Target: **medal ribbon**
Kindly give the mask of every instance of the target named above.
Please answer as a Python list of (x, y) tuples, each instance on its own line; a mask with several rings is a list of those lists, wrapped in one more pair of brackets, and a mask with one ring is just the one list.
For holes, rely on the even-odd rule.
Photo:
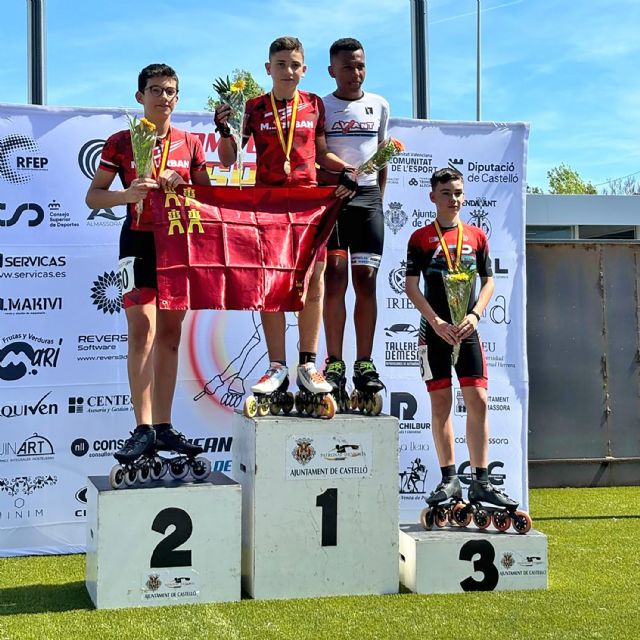
[(452, 261), (452, 258), (448, 246), (445, 241), (440, 225), (437, 219), (433, 223), (446, 259), (449, 272), (453, 272), (459, 266), (462, 252), (463, 236), (462, 222), (458, 221), (457, 226), (457, 239), (456, 244), (455, 265)]
[(163, 142), (161, 158), (160, 166), (159, 170), (156, 166), (155, 160), (152, 164), (152, 175), (155, 180), (165, 170), (169, 153), (170, 148), (171, 134), (170, 128), (169, 131)]
[[(288, 131), (288, 138), (286, 144), (285, 143), (282, 125), (278, 112), (274, 96), (273, 91), (270, 92), (270, 99), (274, 117), (277, 132), (279, 140), (287, 162), (290, 162), (290, 157), (295, 129), (297, 114), (299, 99), (299, 93), (296, 89), (293, 99), (291, 119), (291, 125)], [(287, 119), (287, 113), (286, 102), (285, 105), (285, 123)]]

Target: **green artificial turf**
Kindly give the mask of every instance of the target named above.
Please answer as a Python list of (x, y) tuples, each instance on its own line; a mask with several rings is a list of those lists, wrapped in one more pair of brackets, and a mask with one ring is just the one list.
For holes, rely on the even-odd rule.
[(484, 640), (506, 638), (594, 638), (619, 639), (640, 637), (640, 487), (532, 490), (530, 497), (534, 527), (548, 535), (549, 551), (549, 590), (543, 591), (493, 592), (427, 596), (406, 593), (390, 596), (345, 597), (283, 601), (243, 601), (238, 603), (95, 611), (84, 588), (84, 556), (40, 557), (0, 559), (0, 640), (94, 638), (192, 640), (203, 638), (244, 639), (284, 638), (294, 640), (351, 638), (355, 639), (390, 638), (401, 640), (440, 638)]

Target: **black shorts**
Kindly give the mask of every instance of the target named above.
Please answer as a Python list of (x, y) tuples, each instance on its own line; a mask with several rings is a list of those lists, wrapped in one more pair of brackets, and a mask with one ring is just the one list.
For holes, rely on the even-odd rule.
[(119, 245), (119, 259), (132, 257), (136, 259), (133, 264), (134, 280), (133, 284), (134, 290), (149, 292), (140, 299), (133, 291), (124, 296), (125, 308), (134, 304), (144, 304), (150, 302), (150, 290), (157, 291), (156, 252), (153, 231), (136, 231), (131, 229), (126, 220), (121, 229)]
[(375, 185), (358, 187), (356, 196), (343, 205), (332, 233), (327, 245), (328, 255), (342, 255), (346, 256), (351, 252), (351, 264), (369, 266), (379, 268), (384, 243), (384, 220), (382, 202), (379, 187)]
[[(428, 326), (428, 330), (420, 332), (427, 337), (419, 340), (419, 358), (422, 377), (426, 384), (428, 392), (451, 387), (452, 347), (440, 337)], [(471, 335), (463, 340), (460, 345), (460, 353), (455, 369), (460, 387), (471, 386), (487, 388), (487, 373), (485, 356), (478, 332), (474, 331)], [(426, 348), (426, 359), (424, 354)]]

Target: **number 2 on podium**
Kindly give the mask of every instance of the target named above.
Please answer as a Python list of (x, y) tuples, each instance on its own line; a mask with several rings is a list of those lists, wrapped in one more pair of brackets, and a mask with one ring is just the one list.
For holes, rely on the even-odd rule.
[(322, 513), (321, 546), (337, 546), (337, 516), (338, 490), (335, 488), (331, 488), (316, 497), (316, 506), (322, 508)]

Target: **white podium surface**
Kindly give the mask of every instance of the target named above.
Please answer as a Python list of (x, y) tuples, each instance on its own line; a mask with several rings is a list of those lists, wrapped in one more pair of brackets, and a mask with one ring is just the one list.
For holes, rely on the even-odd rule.
[(263, 599), (292, 598), (339, 595), (396, 593), (399, 587), (397, 474), (398, 470), (398, 421), (390, 416), (337, 415), (330, 420), (285, 416), (250, 419), (236, 412), (233, 424), (233, 476), (242, 486), (242, 586), (250, 596)]
[(411, 591), (422, 594), (476, 591), (546, 589), (548, 568), (547, 539), (545, 535), (532, 529), (528, 534), (501, 533), (490, 530), (480, 531), (471, 525), (466, 528), (449, 527), (425, 531), (420, 524), (401, 524), (400, 529), (400, 576), (402, 584)]
[(220, 472), (214, 471), (206, 482), (184, 483), (169, 479), (125, 489), (112, 490), (107, 477), (93, 476), (88, 479), (87, 516), (86, 587), (96, 608), (141, 607), (240, 600), (241, 486)]

